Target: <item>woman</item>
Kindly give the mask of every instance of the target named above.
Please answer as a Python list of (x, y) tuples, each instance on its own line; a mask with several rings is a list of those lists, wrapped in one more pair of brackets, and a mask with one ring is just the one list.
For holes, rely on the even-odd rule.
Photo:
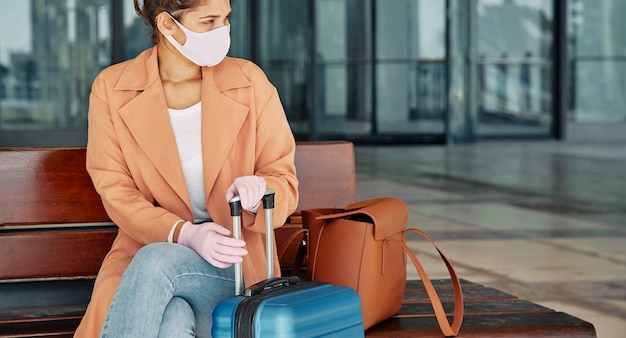
[[(76, 333), (76, 337), (155, 337), (210, 336), (212, 311), (217, 303), (234, 295), (233, 263), (243, 262), (245, 284), (250, 285), (265, 278), (264, 237), (264, 214), (258, 203), (267, 187), (275, 190), (274, 226), (280, 226), (296, 208), (298, 197), (294, 163), (295, 142), (276, 91), (259, 68), (248, 61), (226, 57), (230, 41), (228, 16), (231, 10), (230, 0), (144, 0), (142, 4), (135, 0), (135, 10), (153, 29), (154, 46), (133, 59), (107, 68), (95, 79), (90, 99), (87, 169), (110, 217), (119, 227), (119, 233), (99, 272), (90, 304)], [(230, 237), (231, 221), (227, 199), (239, 194), (245, 212), (242, 219), (243, 241)], [(276, 274), (280, 270), (275, 252)]]

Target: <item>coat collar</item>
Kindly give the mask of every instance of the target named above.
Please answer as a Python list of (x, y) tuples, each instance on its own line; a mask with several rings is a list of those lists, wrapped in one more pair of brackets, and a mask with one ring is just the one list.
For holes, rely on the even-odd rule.
[[(129, 62), (115, 86), (113, 90), (138, 92), (136, 96), (120, 108), (120, 114), (136, 141), (158, 171), (191, 210), (186, 184), (178, 156), (178, 151), (168, 112), (168, 107), (159, 74), (157, 52), (156, 47), (148, 50)], [(201, 91), (202, 113), (202, 143), (204, 164), (206, 194), (211, 191), (222, 166), (248, 113), (249, 108), (227, 96), (229, 90), (251, 86), (250, 82), (241, 70), (234, 59), (228, 58), (215, 67), (202, 67), (203, 78)]]

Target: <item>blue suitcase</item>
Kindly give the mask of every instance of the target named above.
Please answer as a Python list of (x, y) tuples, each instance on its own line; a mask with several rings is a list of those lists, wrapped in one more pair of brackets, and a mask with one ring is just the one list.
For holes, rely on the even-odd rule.
[[(238, 296), (219, 303), (213, 313), (213, 323), (212, 334), (214, 338), (268, 337), (291, 337), (295, 338), (316, 337), (364, 337), (364, 329), (362, 321), (361, 303), (358, 294), (350, 288), (331, 285), (326, 283), (311, 281), (300, 282), (299, 277), (273, 278), (273, 233), (271, 211), (273, 204), (274, 192), (269, 189), (263, 199), (263, 206), (266, 210), (265, 214), (267, 241), (267, 279), (244, 290), (241, 264), (235, 264), (235, 291)], [(233, 233), (235, 237), (241, 237), (241, 205), (237, 196), (230, 203), (233, 220)]]

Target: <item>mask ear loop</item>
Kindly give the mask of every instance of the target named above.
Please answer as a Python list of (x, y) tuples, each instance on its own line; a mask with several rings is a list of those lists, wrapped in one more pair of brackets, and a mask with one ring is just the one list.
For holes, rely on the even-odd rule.
[[(163, 12), (166, 13), (169, 18), (173, 21), (175, 25), (179, 27), (185, 34), (185, 44), (188, 36), (188, 31), (191, 32), (190, 30), (183, 25), (169, 13), (167, 12)], [(174, 39), (173, 34), (168, 35), (170, 36)], [(184, 44), (180, 44), (183, 45), (185, 45)]]
[[(169, 19), (173, 21), (175, 25), (180, 28), (179, 23), (171, 14), (166, 11), (162, 12), (156, 16), (155, 23), (155, 27), (163, 38), (171, 43), (170, 39), (174, 39), (173, 34), (173, 27), (169, 25), (169, 22), (166, 22), (161, 13), (165, 13)], [(170, 34), (166, 34), (166, 31), (169, 31)], [(187, 37), (185, 34), (185, 40)]]

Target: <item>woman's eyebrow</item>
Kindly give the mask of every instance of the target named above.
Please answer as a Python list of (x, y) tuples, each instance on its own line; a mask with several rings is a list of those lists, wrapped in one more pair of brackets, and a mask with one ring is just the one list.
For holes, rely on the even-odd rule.
[[(201, 19), (207, 19), (209, 18), (214, 19), (219, 18), (222, 16), (219, 14), (211, 14), (198, 18)], [(225, 16), (227, 17), (231, 15), (231, 12), (230, 12)]]

